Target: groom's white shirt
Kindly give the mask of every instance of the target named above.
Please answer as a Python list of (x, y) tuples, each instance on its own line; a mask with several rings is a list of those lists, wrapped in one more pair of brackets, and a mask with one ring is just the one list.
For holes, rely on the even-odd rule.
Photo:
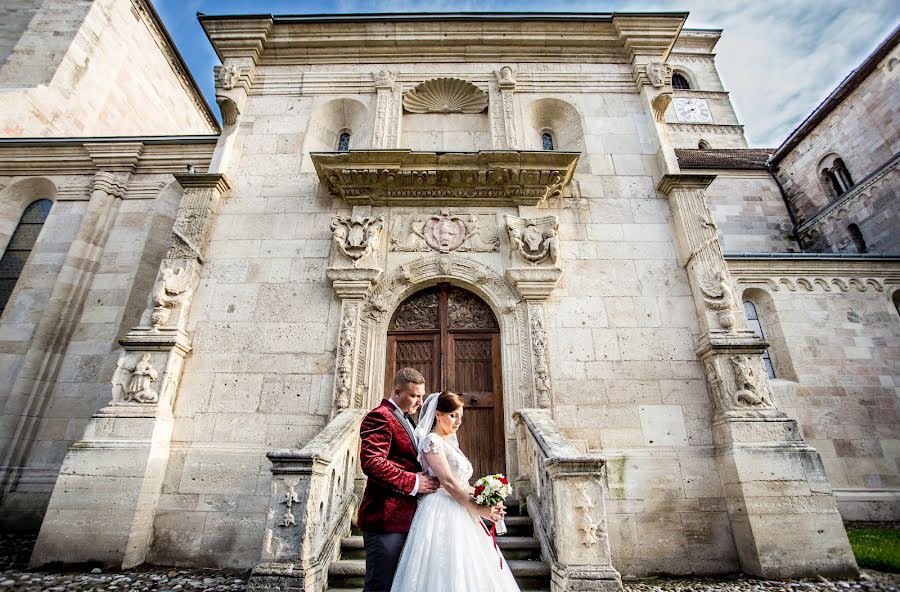
[[(400, 412), (410, 429), (413, 436), (413, 441), (414, 447), (418, 446), (414, 435), (415, 433), (415, 428), (410, 421), (406, 419), (405, 414), (394, 401), (390, 398), (386, 399)], [(414, 486), (411, 492), (408, 493), (408, 495), (415, 496), (417, 492), (419, 485), (419, 477), (416, 473), (416, 478)]]

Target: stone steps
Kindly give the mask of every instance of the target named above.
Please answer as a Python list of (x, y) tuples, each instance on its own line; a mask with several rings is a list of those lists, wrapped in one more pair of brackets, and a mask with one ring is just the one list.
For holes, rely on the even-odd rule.
[[(502, 551), (507, 564), (523, 592), (550, 592), (550, 567), (541, 558), (540, 544), (534, 535), (532, 519), (526, 515), (508, 515), (505, 520), (509, 534), (497, 538), (498, 545)], [(365, 567), (365, 552), (363, 538), (357, 528), (353, 528), (350, 536), (343, 538), (341, 542), (340, 559), (329, 566), (329, 592), (361, 592), (364, 583)]]

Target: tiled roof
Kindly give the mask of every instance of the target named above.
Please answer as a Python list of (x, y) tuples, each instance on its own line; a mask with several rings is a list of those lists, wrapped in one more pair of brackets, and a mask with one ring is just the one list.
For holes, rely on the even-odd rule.
[(766, 169), (766, 162), (776, 149), (764, 148), (757, 149), (674, 149), (681, 169)]

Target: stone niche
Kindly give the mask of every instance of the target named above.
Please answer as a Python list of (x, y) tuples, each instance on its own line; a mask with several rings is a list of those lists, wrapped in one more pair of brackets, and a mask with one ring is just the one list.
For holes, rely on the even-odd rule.
[(491, 149), (492, 143), (488, 110), (488, 94), (473, 84), (456, 78), (435, 78), (421, 83), (403, 94), (402, 132), (399, 145), (414, 150), (469, 152)]

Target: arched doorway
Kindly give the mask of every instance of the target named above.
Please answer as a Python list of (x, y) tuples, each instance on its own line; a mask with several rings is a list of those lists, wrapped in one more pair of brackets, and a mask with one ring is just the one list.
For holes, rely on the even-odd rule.
[(486, 303), (473, 293), (458, 287), (442, 283), (413, 294), (399, 305), (388, 327), (386, 375), (386, 390), (390, 390), (393, 374), (397, 369), (408, 366), (419, 370), (426, 378), (426, 392), (449, 390), (462, 394), (465, 402), (463, 424), (458, 435), (461, 448), (473, 463), (475, 477), (505, 471), (505, 453), (503, 421), (499, 325), (493, 313)]

